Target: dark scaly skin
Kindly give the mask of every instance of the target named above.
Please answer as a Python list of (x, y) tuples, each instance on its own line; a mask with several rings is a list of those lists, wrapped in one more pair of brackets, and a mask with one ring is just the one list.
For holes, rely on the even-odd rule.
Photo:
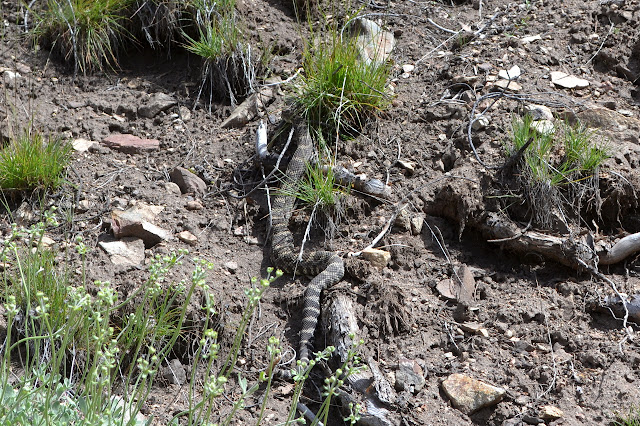
[(298, 182), (302, 179), (307, 167), (307, 163), (311, 162), (314, 152), (312, 142), (307, 124), (297, 123), (295, 129), (295, 134), (298, 140), (298, 145), (287, 167), (285, 180), (277, 194), (273, 199), (271, 216), (272, 224), (272, 260), (276, 267), (290, 273), (297, 272), (314, 277), (308, 285), (305, 292), (302, 325), (300, 333), (300, 342), (299, 361), (308, 362), (311, 349), (311, 341), (314, 335), (320, 312), (320, 300), (322, 291), (340, 281), (344, 274), (344, 264), (342, 258), (332, 251), (321, 251), (303, 252), (302, 259), (298, 259), (299, 251), (295, 248), (292, 234), (288, 227), (290, 218), (295, 204), (295, 196)]

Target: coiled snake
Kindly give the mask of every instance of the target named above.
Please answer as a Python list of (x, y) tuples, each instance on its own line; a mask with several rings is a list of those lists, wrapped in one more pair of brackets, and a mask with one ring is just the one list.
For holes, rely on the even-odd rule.
[(308, 362), (311, 351), (311, 343), (320, 313), (320, 300), (322, 291), (340, 281), (344, 274), (344, 263), (341, 257), (334, 252), (321, 250), (304, 252), (300, 257), (295, 247), (293, 236), (288, 226), (293, 210), (298, 182), (302, 179), (308, 164), (312, 161), (314, 153), (313, 143), (306, 123), (299, 121), (294, 124), (294, 131), (298, 142), (297, 147), (287, 166), (285, 179), (280, 189), (272, 199), (271, 215), (272, 227), (272, 249), (271, 256), (275, 266), (289, 273), (298, 272), (314, 277), (305, 289), (302, 325), (300, 333), (300, 349), (298, 359), (303, 362)]

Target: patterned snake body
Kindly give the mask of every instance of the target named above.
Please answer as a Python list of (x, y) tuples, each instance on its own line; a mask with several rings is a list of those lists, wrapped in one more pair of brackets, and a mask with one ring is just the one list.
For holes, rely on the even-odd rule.
[(295, 247), (293, 236), (288, 226), (295, 203), (295, 198), (298, 182), (303, 178), (308, 163), (312, 161), (314, 153), (313, 145), (307, 124), (297, 123), (295, 127), (298, 143), (297, 147), (287, 167), (285, 179), (280, 189), (273, 198), (271, 215), (272, 225), (272, 260), (277, 267), (289, 273), (298, 272), (314, 277), (308, 285), (304, 294), (304, 303), (302, 325), (300, 333), (300, 345), (299, 360), (303, 362), (308, 361), (311, 350), (311, 341), (314, 335), (320, 312), (320, 300), (322, 291), (340, 281), (344, 274), (344, 264), (342, 258), (332, 251), (318, 251), (304, 252), (301, 257)]

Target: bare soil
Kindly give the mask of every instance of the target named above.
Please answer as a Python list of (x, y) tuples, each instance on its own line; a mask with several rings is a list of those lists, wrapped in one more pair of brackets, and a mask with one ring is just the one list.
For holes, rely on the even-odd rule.
[[(389, 203), (350, 194), (337, 232), (327, 246), (344, 254), (365, 248), (399, 207), (406, 204), (407, 218), (425, 217), (425, 226), (417, 235), (397, 224), (378, 246), (392, 253), (390, 264), (382, 270), (367, 266), (368, 276), (348, 277), (325, 293), (325, 300), (344, 293), (354, 300), (364, 345), (362, 358), (372, 357), (390, 375), (402, 357), (415, 360), (425, 369), (426, 385), (417, 393), (402, 391), (392, 409), (404, 425), (467, 424), (606, 424), (640, 400), (640, 349), (609, 310), (599, 308), (603, 297), (612, 293), (610, 285), (585, 270), (566, 267), (535, 253), (515, 252), (491, 241), (475, 225), (486, 209), (501, 210), (495, 199), (505, 193), (496, 171), (480, 164), (501, 166), (505, 160), (503, 142), (508, 139), (512, 117), (527, 103), (548, 103), (561, 118), (596, 106), (616, 112), (620, 122), (600, 122), (613, 154), (601, 170), (602, 211), (587, 212), (577, 228), (605, 240), (640, 231), (638, 204), (640, 131), (640, 1), (534, 1), (479, 0), (446, 2), (414, 1), (363, 4), (362, 13), (379, 20), (397, 37), (392, 84), (396, 95), (391, 108), (378, 116), (357, 139), (339, 143), (339, 162), (391, 184), (395, 196)], [(227, 104), (194, 104), (199, 86), (199, 60), (174, 48), (170, 54), (135, 49), (120, 59), (120, 72), (79, 77), (45, 51), (35, 51), (23, 37), (23, 9), (18, 1), (3, 1), (1, 7), (0, 66), (19, 72), (21, 77), (0, 81), (3, 93), (0, 114), (4, 136), (10, 123), (31, 121), (46, 133), (99, 141), (116, 131), (160, 140), (159, 151), (127, 155), (103, 147), (74, 155), (66, 187), (47, 201), (73, 216), (49, 236), (58, 241), (81, 234), (92, 247), (88, 260), (88, 279), (108, 281), (123, 292), (144, 282), (145, 268), (116, 267), (97, 243), (110, 233), (109, 214), (115, 207), (140, 202), (165, 206), (155, 224), (174, 233), (188, 230), (199, 238), (195, 248), (176, 240), (146, 249), (146, 258), (181, 247), (217, 264), (209, 279), (220, 308), (219, 323), (223, 348), (229, 345), (245, 302), (243, 292), (252, 276), (262, 276), (270, 263), (264, 195), (239, 200), (228, 196), (234, 170), (251, 169), (257, 119), (240, 129), (221, 129), (220, 124), (232, 109)], [(273, 284), (244, 344), (240, 367), (249, 373), (264, 368), (266, 340), (272, 334), (297, 349), (302, 293), (308, 278), (286, 275)], [(271, 73), (286, 79), (300, 66), (301, 31), (288, 1), (238, 0), (238, 8), (255, 48), (272, 47)], [(453, 408), (441, 388), (440, 382), (452, 373), (462, 373), (507, 389), (505, 400), (468, 416)], [(164, 188), (173, 167), (205, 166), (214, 179), (199, 211), (185, 208), (193, 196), (173, 194)], [(145, 408), (162, 425), (186, 404), (186, 388), (159, 382)], [(446, 300), (436, 288), (465, 264), (475, 278), (475, 292), (467, 303)], [(623, 263), (600, 269), (625, 294), (640, 291), (639, 260), (632, 256)], [(486, 78), (517, 65), (521, 68), (520, 91), (507, 99), (480, 98), (490, 93)], [(152, 118), (139, 117), (136, 110), (151, 94), (160, 92), (173, 95), (180, 104)], [(277, 383), (265, 424), (277, 424), (285, 418), (291, 395), (287, 383)], [(589, 87), (569, 90), (552, 85), (550, 71), (562, 71), (589, 80)], [(471, 132), (478, 158), (472, 151), (467, 132), (470, 120), (487, 107), (488, 126)], [(539, 419), (540, 406), (557, 406), (565, 414), (558, 420)], [(488, 331), (488, 338), (460, 329), (461, 322), (477, 322)], [(242, 412), (235, 424), (250, 424), (256, 413), (251, 407)], [(277, 117), (284, 105), (281, 93), (267, 112)], [(301, 211), (292, 228), (301, 236), (307, 216)], [(510, 211), (511, 218), (525, 228), (528, 214)], [(190, 347), (175, 355), (190, 370)], [(322, 326), (315, 339), (316, 350), (326, 345)], [(324, 233), (316, 228), (313, 239), (324, 243)], [(25, 199), (37, 214), (41, 208), (35, 200)], [(76, 208), (81, 200), (89, 201), (87, 212)], [(186, 277), (189, 269), (186, 264), (174, 277)], [(336, 410), (330, 424), (343, 424)], [(233, 271), (223, 266), (231, 260), (239, 266)], [(410, 73), (402, 73), (404, 64), (416, 65)], [(537, 35), (541, 39), (523, 43), (522, 38)], [(400, 161), (413, 163), (413, 171), (403, 167)], [(310, 387), (308, 397), (317, 398), (317, 391)], [(14, 200), (14, 211), (23, 200)], [(1, 221), (9, 223), (9, 211)]]

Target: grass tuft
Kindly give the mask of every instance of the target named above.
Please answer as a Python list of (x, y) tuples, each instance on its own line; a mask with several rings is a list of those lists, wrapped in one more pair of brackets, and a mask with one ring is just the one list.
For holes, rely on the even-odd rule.
[(609, 156), (607, 145), (594, 143), (597, 134), (580, 123), (573, 125), (566, 123), (547, 132), (541, 132), (535, 129), (533, 119), (529, 114), (522, 118), (514, 117), (512, 121), (512, 141), (504, 145), (508, 155), (513, 155), (530, 142), (529, 146), (522, 155), (519, 180), (532, 215), (537, 225), (546, 228), (553, 228), (554, 216), (561, 217), (563, 222), (572, 217), (578, 220), (583, 207), (599, 209), (599, 205), (594, 205), (600, 198), (596, 196), (599, 190), (598, 179), (600, 166)]
[(256, 71), (249, 46), (243, 43), (242, 36), (235, 10), (235, 0), (226, 0), (219, 2), (207, 0), (194, 0), (191, 4), (193, 17), (197, 30), (197, 35), (193, 37), (185, 32), (183, 36), (186, 41), (183, 46), (190, 52), (202, 58), (203, 62), (202, 73), (202, 82), (198, 98), (199, 99), (205, 87), (209, 89), (209, 109), (213, 99), (229, 99), (230, 105), (235, 106), (238, 99), (247, 95), (252, 92), (256, 77)]
[(304, 74), (301, 82), (295, 88), (294, 110), (309, 122), (312, 127), (319, 128), (327, 138), (332, 139), (335, 135), (356, 136), (367, 120), (389, 105), (390, 99), (385, 90), (390, 71), (389, 63), (381, 65), (371, 62), (362, 61), (357, 44), (353, 39), (341, 40), (339, 28), (329, 27), (327, 37), (313, 36), (307, 41), (303, 53)]
[(10, 140), (7, 146), (0, 150), (0, 188), (16, 190), (33, 190), (37, 188), (54, 189), (60, 186), (64, 181), (64, 171), (70, 161), (72, 149), (71, 144), (60, 138), (54, 138), (47, 140), (36, 130), (28, 129), (18, 136)]
[(125, 28), (127, 10), (133, 4), (133, 0), (48, 0), (45, 10), (40, 13), (35, 13), (37, 23), (32, 33), (35, 41), (59, 54), (68, 62), (73, 62), (75, 74), (79, 71), (86, 73), (96, 70), (103, 70), (105, 66), (112, 69), (117, 66), (119, 49), (131, 37)]

